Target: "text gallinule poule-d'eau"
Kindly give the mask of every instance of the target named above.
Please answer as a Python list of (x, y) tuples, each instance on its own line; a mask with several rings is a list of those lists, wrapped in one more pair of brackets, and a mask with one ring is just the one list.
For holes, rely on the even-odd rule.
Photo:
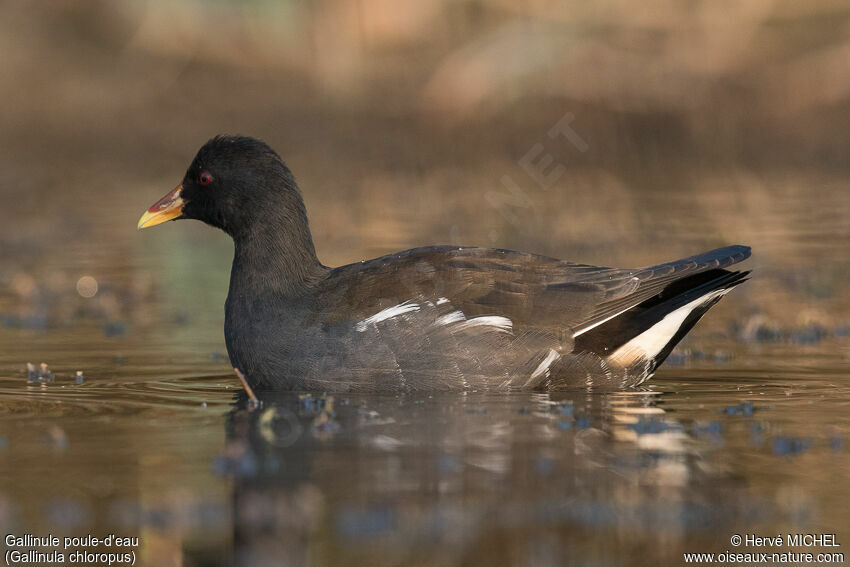
[(634, 386), (648, 379), (697, 320), (728, 291), (745, 280), (747, 273), (723, 269), (749, 257), (749, 247), (731, 246), (677, 261), (639, 269), (603, 268), (508, 250), (450, 246), (422, 247), (336, 268), (326, 267), (317, 259), (302, 198), (291, 171), (268, 145), (254, 138), (219, 136), (206, 143), (194, 158), (181, 184), (148, 209), (138, 223), (139, 229), (182, 217), (201, 220), (228, 233), (235, 243), (225, 323), (226, 346), (232, 363), (255, 389), (295, 389), (321, 391), (544, 389), (587, 387), (616, 388)]

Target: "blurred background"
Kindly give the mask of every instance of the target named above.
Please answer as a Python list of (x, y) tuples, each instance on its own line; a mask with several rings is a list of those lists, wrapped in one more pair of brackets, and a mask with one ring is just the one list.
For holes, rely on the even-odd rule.
[[(838, 309), (846, 306), (847, 164), (850, 76), (844, 72), (850, 51), (850, 8), (842, 1), (803, 7), (794, 2), (697, 3), (653, 2), (637, 8), (627, 3), (430, 1), (411, 6), (383, 0), (260, 2), (50, 2), (2, 7), (1, 144), (3, 294), (35, 291), (14, 277), (42, 279), (37, 267), (48, 257), (62, 256), (64, 271), (49, 263), (50, 278), (91, 276), (110, 279), (121, 263), (137, 272), (171, 263), (177, 271), (189, 261), (198, 287), (208, 278), (222, 299), (230, 252), (223, 236), (189, 222), (137, 236), (133, 222), (146, 207), (176, 184), (201, 143), (217, 133), (247, 134), (267, 140), (287, 161), (302, 185), (320, 258), (332, 266), (419, 245), (439, 243), (508, 247), (602, 265), (637, 266), (681, 257), (714, 246), (743, 242), (754, 247), (760, 276), (744, 289), (752, 296), (738, 306), (763, 313), (769, 326), (834, 325)], [(566, 115), (578, 145), (562, 134), (548, 135)], [(189, 310), (214, 311), (207, 296)], [(544, 184), (528, 172), (536, 167), (548, 176)]]
[[(331, 267), (429, 243), (513, 248), (591, 264), (636, 268), (731, 244), (752, 245), (754, 277), (711, 311), (658, 374), (661, 381), (733, 360), (737, 372), (770, 380), (791, 368), (845, 375), (850, 331), (850, 220), (850, 72), (850, 4), (844, 1), (651, 2), (543, 0), (315, 1), (60, 1), (0, 3), (0, 361), (2, 406), (9, 416), (0, 427), (0, 520), (13, 527), (115, 526), (119, 517), (145, 529), (146, 553), (160, 565), (180, 564), (188, 540), (163, 529), (184, 529), (209, 549), (209, 529), (229, 533), (233, 525), (187, 519), (186, 511), (226, 501), (231, 488), (209, 464), (225, 443), (222, 417), (237, 386), (230, 376), (222, 337), (223, 309), (233, 246), (225, 235), (197, 223), (179, 221), (137, 234), (136, 221), (145, 209), (177, 184), (198, 148), (212, 135), (227, 133), (261, 137), (282, 155), (302, 187), (320, 260)], [(26, 389), (27, 364), (44, 362), (68, 383), (64, 393), (38, 376)], [(823, 412), (824, 425), (845, 427), (846, 404)], [(58, 466), (70, 471), (71, 484), (44, 481)], [(159, 524), (144, 515), (153, 509), (168, 518)], [(801, 496), (779, 491), (795, 504)]]

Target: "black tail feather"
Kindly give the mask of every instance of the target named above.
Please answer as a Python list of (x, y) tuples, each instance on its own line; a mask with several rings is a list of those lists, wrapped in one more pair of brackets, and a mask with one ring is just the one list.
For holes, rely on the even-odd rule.
[[(652, 327), (670, 313), (700, 298), (717, 290), (730, 289), (746, 281), (749, 272), (730, 271), (722, 269), (714, 269), (675, 281), (667, 286), (658, 294), (601, 325), (575, 338), (574, 352), (591, 352), (601, 356), (607, 356), (632, 339)], [(695, 324), (720, 298), (720, 295), (713, 300), (701, 305), (689, 314), (678, 330), (651, 362), (653, 370), (664, 361), (675, 346)]]

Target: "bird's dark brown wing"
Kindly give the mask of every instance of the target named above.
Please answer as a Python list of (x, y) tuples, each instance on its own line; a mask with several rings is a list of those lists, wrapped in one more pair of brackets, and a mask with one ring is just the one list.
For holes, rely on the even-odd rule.
[[(510, 318), (516, 331), (532, 329), (570, 336), (580, 334), (657, 294), (673, 281), (711, 269), (724, 267), (744, 259), (749, 255), (749, 247), (734, 246), (651, 267), (635, 269), (618, 269), (578, 264), (538, 255), (498, 249), (441, 246), (415, 249), (333, 269), (315, 299), (315, 310), (324, 312), (327, 322), (338, 323), (366, 318), (381, 310), (409, 301), (428, 299), (436, 303), (442, 298), (469, 317), (495, 315)], [(322, 306), (347, 306), (332, 312)]]

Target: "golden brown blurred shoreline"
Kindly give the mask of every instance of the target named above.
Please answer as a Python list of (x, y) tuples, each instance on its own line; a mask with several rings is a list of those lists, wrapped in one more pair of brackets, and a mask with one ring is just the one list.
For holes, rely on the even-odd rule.
[[(712, 3), (532, 2), (519, 7), (510, 3), (449, 0), (408, 5), (379, 0), (351, 2), (182, 2), (165, 4), (124, 2), (7, 4), (0, 8), (0, 46), (7, 55), (0, 64), (0, 95), (6, 107), (0, 117), (0, 192), (8, 204), (0, 213), (7, 275), (48, 265), (60, 249), (72, 243), (77, 255), (63, 256), (71, 265), (88, 256), (103, 272), (141, 245), (130, 228), (147, 202), (177, 182), (197, 146), (219, 132), (250, 134), (268, 140), (292, 167), (303, 187), (320, 256), (331, 266), (418, 245), (449, 242), (520, 249), (592, 263), (634, 266), (653, 263), (732, 243), (752, 244), (757, 277), (729, 303), (789, 324), (806, 317), (836, 319), (850, 304), (843, 285), (850, 268), (846, 252), (850, 82), (841, 65), (849, 47), (850, 7), (837, 1), (803, 7), (789, 2)], [(536, 144), (565, 171), (549, 189), (539, 186), (519, 164)], [(576, 116), (573, 126), (589, 146), (584, 152), (546, 133), (566, 112)], [(212, 238), (201, 227), (170, 226), (171, 239)], [(115, 253), (93, 252), (91, 242), (111, 242)], [(227, 266), (227, 244), (221, 242), (215, 265)], [(502, 178), (509, 177), (522, 192), (512, 197)], [(494, 194), (505, 204), (500, 208), (487, 199)]]

